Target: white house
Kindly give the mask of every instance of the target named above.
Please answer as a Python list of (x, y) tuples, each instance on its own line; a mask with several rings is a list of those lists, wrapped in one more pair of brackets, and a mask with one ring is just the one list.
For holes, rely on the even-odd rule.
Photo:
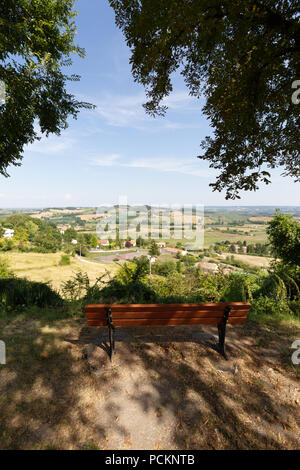
[(98, 246), (101, 247), (106, 247), (110, 245), (110, 244), (109, 240), (102, 240), (98, 239)]
[(158, 242), (157, 244), (159, 248), (165, 248), (166, 247), (166, 243), (164, 242)]
[(5, 233), (4, 233), (3, 237), (7, 239), (12, 239), (14, 235), (14, 229), (5, 229)]

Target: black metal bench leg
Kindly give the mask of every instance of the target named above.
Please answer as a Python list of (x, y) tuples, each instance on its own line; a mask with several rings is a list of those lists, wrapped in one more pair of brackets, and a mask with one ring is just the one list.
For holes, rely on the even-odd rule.
[(109, 353), (110, 361), (112, 361), (113, 344), (113, 331), (110, 325), (108, 326), (109, 332), (109, 340), (110, 346)]
[(115, 353), (115, 328), (113, 324), (111, 309), (112, 308), (106, 308), (107, 320), (109, 332), (109, 337), (110, 349), (109, 351), (110, 361), (112, 361), (112, 356), (114, 351)]
[(217, 349), (222, 356), (227, 360), (228, 360), (228, 358), (225, 351), (225, 345), (226, 331), (226, 327), (230, 312), (232, 308), (233, 307), (227, 306), (224, 311), (224, 315), (221, 322), (218, 326), (219, 341), (217, 344)]
[(114, 352), (114, 355), (116, 351), (115, 338), (115, 327), (113, 326), (111, 327), (112, 343), (112, 355)]
[(225, 350), (225, 343), (226, 329), (226, 325), (220, 324), (222, 325), (218, 325), (219, 342), (217, 344), (217, 349), (222, 356), (227, 360), (228, 359)]

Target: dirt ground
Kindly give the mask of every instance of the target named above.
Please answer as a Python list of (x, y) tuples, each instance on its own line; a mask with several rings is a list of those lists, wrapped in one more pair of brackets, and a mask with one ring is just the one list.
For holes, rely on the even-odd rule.
[(31, 320), (0, 323), (0, 338), (7, 343), (7, 365), (0, 365), (0, 448), (5, 449), (229, 449), (296, 449), (300, 447), (300, 399), (299, 368), (292, 365), (290, 347), (293, 340), (300, 339), (300, 328), (287, 326), (278, 328), (248, 322), (245, 326), (228, 327), (227, 340), (229, 360), (225, 361), (215, 350), (216, 327), (182, 327), (126, 328), (117, 330), (117, 351), (111, 364), (107, 354), (107, 332), (105, 328), (88, 328), (84, 319), (57, 321), (50, 325)]

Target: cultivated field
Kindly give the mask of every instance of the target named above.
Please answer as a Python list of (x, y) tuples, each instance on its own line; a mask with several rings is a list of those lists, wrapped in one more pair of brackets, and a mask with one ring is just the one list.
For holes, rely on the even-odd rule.
[(18, 277), (25, 277), (33, 281), (50, 282), (53, 287), (57, 289), (61, 287), (62, 282), (69, 280), (77, 271), (81, 270), (87, 273), (91, 281), (93, 281), (107, 271), (113, 274), (116, 272), (117, 266), (112, 263), (95, 263), (83, 261), (71, 257), (71, 264), (66, 266), (60, 266), (61, 253), (48, 254), (32, 253), (18, 253), (13, 252), (1, 256), (8, 260), (10, 267)]
[[(209, 248), (212, 244), (223, 241), (227, 240), (232, 243), (236, 243), (239, 241), (245, 241), (249, 244), (262, 243), (267, 243), (267, 236), (265, 230), (261, 229), (254, 231), (249, 229), (250, 235), (246, 235), (244, 229), (241, 227), (236, 227), (236, 230), (240, 230), (242, 232), (236, 234), (228, 232), (227, 229), (222, 228), (222, 230), (215, 230), (211, 227), (209, 230), (205, 229), (204, 240), (204, 247)], [(230, 228), (231, 232), (233, 229), (231, 226)]]
[(244, 254), (239, 254), (225, 253), (221, 255), (224, 259), (228, 256), (234, 256), (234, 260), (240, 261), (246, 264), (259, 267), (266, 268), (271, 264), (272, 258), (269, 258), (257, 256), (248, 255)]

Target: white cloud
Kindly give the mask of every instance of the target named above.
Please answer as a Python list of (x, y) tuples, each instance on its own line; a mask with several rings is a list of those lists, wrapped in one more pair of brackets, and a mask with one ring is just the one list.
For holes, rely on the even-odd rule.
[(156, 158), (158, 157), (150, 158), (138, 158), (126, 160), (122, 155), (115, 154), (92, 158), (90, 163), (95, 166), (105, 167), (112, 166), (135, 168), (141, 168), (159, 171), (162, 172), (174, 172), (208, 178), (213, 176), (212, 170), (200, 168), (200, 165), (196, 158), (191, 159), (185, 158), (172, 158), (168, 157)]
[(42, 136), (40, 140), (37, 140), (32, 144), (27, 145), (24, 149), (28, 152), (34, 152), (49, 155), (53, 155), (60, 154), (72, 148), (76, 145), (76, 139), (72, 138), (67, 134), (62, 133), (62, 136), (52, 135), (48, 136), (50, 137)]
[(117, 154), (109, 154), (111, 155), (106, 155), (102, 157), (93, 159), (92, 162), (92, 164), (96, 166), (106, 166), (106, 167), (118, 165), (119, 160), (121, 159), (121, 155)]
[[(108, 94), (97, 100), (88, 97), (84, 97), (84, 101), (89, 101), (95, 103), (97, 107), (93, 113), (97, 113), (109, 126), (116, 127), (128, 127), (143, 130), (152, 130), (156, 128), (162, 129), (199, 128), (201, 123), (189, 122), (182, 123), (171, 120), (168, 114), (163, 118), (158, 117), (154, 118), (147, 114), (143, 106), (147, 99), (144, 93), (133, 95), (124, 95)], [(183, 91), (179, 92), (173, 92), (170, 96), (166, 97), (162, 104), (165, 104), (171, 112), (187, 112), (197, 111), (200, 119), (201, 113), (201, 109), (200, 102), (194, 97), (189, 96), (188, 92)]]

